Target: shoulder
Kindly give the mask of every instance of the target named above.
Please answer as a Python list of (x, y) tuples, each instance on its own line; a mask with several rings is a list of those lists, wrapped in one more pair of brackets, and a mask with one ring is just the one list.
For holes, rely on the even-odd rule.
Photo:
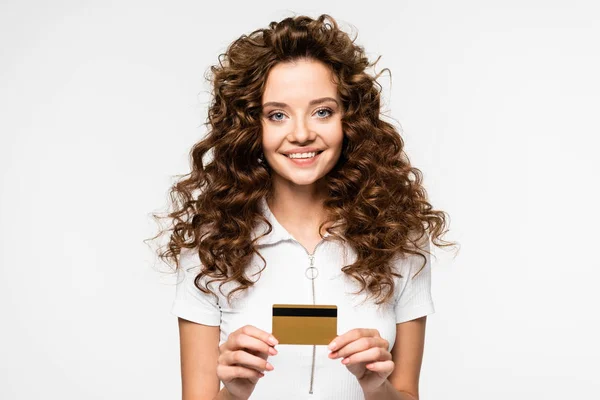
[(178, 257), (179, 262), (179, 266), (189, 268), (200, 268), (201, 264), (198, 251), (198, 248), (194, 247), (195, 248), (182, 248)]
[(411, 252), (401, 252), (394, 257), (392, 264), (395, 271), (401, 273), (404, 277), (404, 273), (416, 273), (422, 269), (425, 266), (430, 263), (430, 256), (431, 248), (429, 234), (425, 233), (420, 236), (416, 234), (410, 235), (407, 246)]
[(201, 270), (202, 265), (200, 259), (197, 248), (192, 249), (188, 248), (182, 248), (177, 258), (177, 271), (178, 281), (187, 277), (195, 277)]

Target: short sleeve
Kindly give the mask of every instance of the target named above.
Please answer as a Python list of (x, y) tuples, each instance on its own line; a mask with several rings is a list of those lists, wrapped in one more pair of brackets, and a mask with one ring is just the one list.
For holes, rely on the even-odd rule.
[[(419, 255), (411, 255), (402, 261), (400, 270), (403, 277), (399, 282), (403, 283), (397, 296), (395, 306), (396, 323), (401, 323), (435, 313), (434, 305), (431, 292), (431, 263), (430, 254), (424, 253), (426, 260), (425, 266), (423, 266), (423, 258)], [(425, 251), (430, 251), (429, 239), (427, 235), (427, 240), (424, 246)]]
[[(220, 326), (221, 316), (221, 311), (217, 299), (211, 294), (200, 291), (194, 284), (194, 280), (200, 271), (201, 266), (197, 250), (187, 249), (182, 249), (180, 256), (180, 268), (177, 269), (177, 278), (175, 298), (172, 304), (171, 314), (186, 320), (205, 325), (216, 326)], [(200, 283), (202, 287), (204, 283), (201, 279)]]

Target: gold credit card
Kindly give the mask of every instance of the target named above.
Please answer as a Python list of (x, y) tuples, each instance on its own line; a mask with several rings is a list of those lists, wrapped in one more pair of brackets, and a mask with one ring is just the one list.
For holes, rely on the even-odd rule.
[(337, 335), (337, 306), (333, 305), (315, 305), (293, 304), (273, 304), (272, 333), (281, 344), (328, 345)]

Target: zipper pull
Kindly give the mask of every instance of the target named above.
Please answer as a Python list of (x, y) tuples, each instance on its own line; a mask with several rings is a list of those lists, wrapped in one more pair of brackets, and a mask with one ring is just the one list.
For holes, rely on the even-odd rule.
[(309, 255), (310, 264), (305, 271), (305, 274), (308, 279), (313, 280), (318, 276), (319, 272), (315, 266), (314, 268), (314, 255)]

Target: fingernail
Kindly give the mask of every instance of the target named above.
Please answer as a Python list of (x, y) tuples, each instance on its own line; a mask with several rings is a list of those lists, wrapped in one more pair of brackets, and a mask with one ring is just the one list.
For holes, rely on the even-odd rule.
[(273, 347), (269, 347), (269, 353), (272, 355), (276, 355), (278, 353), (276, 349)]
[(342, 361), (343, 364), (348, 364), (349, 362), (349, 358), (344, 358)]
[(271, 371), (272, 370), (275, 368), (272, 366), (273, 365), (267, 362), (266, 365), (267, 370)]
[(277, 339), (275, 337), (271, 336), (268, 338), (268, 342), (272, 345), (277, 345), (278, 343)]
[(335, 349), (337, 344), (336, 343), (334, 340), (333, 342), (331, 342), (328, 346), (328, 347), (330, 350), (334, 350)]

